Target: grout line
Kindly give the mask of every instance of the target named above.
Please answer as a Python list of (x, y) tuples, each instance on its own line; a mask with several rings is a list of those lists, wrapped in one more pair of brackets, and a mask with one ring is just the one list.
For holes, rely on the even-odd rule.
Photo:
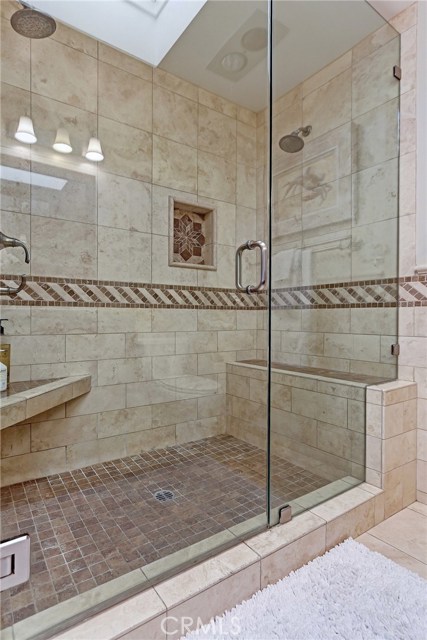
[(394, 549), (398, 551), (409, 558), (411, 558), (422, 564), (427, 566), (427, 563), (423, 561), (404, 550), (402, 548), (395, 545), (377, 535), (373, 534), (373, 529), (372, 529), (365, 532), (367, 534), (385, 544)]
[(416, 501), (407, 507), (406, 508), (417, 513), (422, 516), (427, 518), (427, 514), (422, 513), (416, 509), (413, 508), (413, 505), (416, 504), (424, 504), (422, 503), (418, 503), (420, 502)]
[[(391, 543), (389, 541), (379, 537), (372, 533), (372, 529), (368, 531), (361, 535), (368, 535), (377, 540), (397, 551), (408, 558), (415, 560), (420, 563), (427, 566), (427, 563), (413, 555)], [(381, 554), (381, 551), (377, 552)]]

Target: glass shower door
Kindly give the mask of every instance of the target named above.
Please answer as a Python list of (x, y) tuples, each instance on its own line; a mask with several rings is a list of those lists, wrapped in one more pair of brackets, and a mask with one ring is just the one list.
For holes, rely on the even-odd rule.
[[(10, 426), (2, 467), (4, 490), (2, 539), (30, 532), (33, 562), (25, 594), (2, 591), (3, 626), (26, 625), (26, 637), (39, 636), (54, 624), (57, 632), (93, 613), (94, 601), (98, 611), (228, 547), (266, 527), (267, 369), (250, 363), (265, 356), (267, 339), (263, 317), (268, 312), (263, 292), (236, 292), (234, 266), (236, 248), (248, 240), (265, 240), (264, 180), (265, 124), (260, 115), (268, 108), (267, 0), (230, 2), (209, 1), (198, 3), (202, 8), (157, 66), (152, 67), (97, 37), (97, 20), (87, 35), (61, 24), (60, 9), (76, 3), (43, 3), (59, 22), (56, 36), (30, 42), (12, 28), (9, 17), (20, 7), (2, 1), (2, 36), (11, 55), (2, 56), (1, 118), (2, 150), (2, 231), (11, 237), (27, 238), (34, 257), (31, 276), (18, 306), (8, 305), (13, 351), (21, 356), (15, 373), (39, 379), (92, 374), (92, 391), (55, 412), (37, 417), (30, 429), (28, 424)], [(254, 285), (260, 280), (261, 252), (258, 247), (243, 254), (241, 282)], [(21, 262), (12, 252), (2, 252), (5, 285), (20, 281)], [(32, 118), (37, 140), (30, 147), (15, 137), (21, 115)], [(141, 11), (134, 21), (144, 41), (143, 3), (109, 2), (108, 9)], [(95, 164), (81, 153), (95, 134), (101, 143), (104, 158)], [(52, 147), (57, 132), (65, 126), (70, 136), (70, 153), (62, 154)], [(118, 18), (117, 31), (128, 32)], [(80, 13), (90, 21), (84, 2)], [(168, 14), (167, 2), (158, 17)]]
[[(271, 135), (271, 164), (264, 166), (270, 204), (269, 224), (271, 261), (269, 311), (270, 377), (269, 423), (271, 447), (270, 468), (270, 522), (278, 522), (281, 505), (290, 504), (294, 515), (364, 481), (367, 464), (365, 406), (366, 386), (396, 378), (397, 357), (391, 352), (397, 333), (398, 136), (399, 86), (400, 37), (364, 0), (350, 3), (311, 2), (282, 2), (272, 1), (272, 108), (266, 123)], [(281, 42), (277, 34), (286, 29), (286, 36)]]

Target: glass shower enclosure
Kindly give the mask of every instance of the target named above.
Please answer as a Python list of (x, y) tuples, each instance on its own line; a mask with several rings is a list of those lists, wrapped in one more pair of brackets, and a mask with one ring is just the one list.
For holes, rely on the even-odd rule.
[[(32, 252), (31, 291), (5, 301), (5, 310), (17, 332), (9, 338), (15, 350), (49, 332), (51, 342), (64, 340), (64, 353), (39, 366), (23, 353), (13, 374), (42, 379), (91, 373), (92, 391), (88, 398), (65, 404), (55, 414), (33, 418), (29, 449), (15, 454), (13, 442), (25, 437), (26, 422), (5, 429), (2, 496), (3, 539), (28, 532), (32, 540), (32, 570), (29, 583), (3, 592), (3, 628), (13, 626), (15, 637), (45, 638), (261, 531), (293, 517), (365, 480), (366, 386), (396, 378), (398, 204), (399, 36), (366, 1), (208, 0), (155, 69), (60, 20), (52, 39), (28, 40), (11, 30), (10, 19), (17, 6), (2, 2), (2, 37), (10, 54), (2, 56), (2, 233), (27, 239)], [(75, 149), (96, 132), (105, 158), (95, 166), (73, 152), (67, 156), (52, 152), (52, 131), (67, 126)], [(16, 140), (17, 115), (31, 116), (38, 141), (30, 147)], [(9, 286), (21, 272), (19, 264), (2, 251), (2, 280)], [(43, 289), (61, 297), (63, 318), (40, 297)], [(32, 471), (32, 455), (46, 453), (44, 469)], [(39, 2), (40, 8), (54, 12), (60, 3)], [(58, 69), (69, 69), (62, 81)]]

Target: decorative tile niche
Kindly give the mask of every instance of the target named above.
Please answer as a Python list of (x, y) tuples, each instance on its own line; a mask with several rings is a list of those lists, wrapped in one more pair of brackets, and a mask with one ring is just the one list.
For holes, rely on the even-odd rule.
[(216, 210), (213, 208), (182, 202), (169, 197), (169, 206), (170, 225), (169, 234), (169, 266), (185, 267), (209, 270), (216, 270), (215, 230), (216, 226)]

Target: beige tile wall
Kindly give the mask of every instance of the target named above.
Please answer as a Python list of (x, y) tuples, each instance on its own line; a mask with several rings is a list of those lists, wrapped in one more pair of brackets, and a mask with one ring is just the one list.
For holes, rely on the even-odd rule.
[[(393, 277), (397, 275), (398, 150), (397, 135), (399, 82), (393, 77), (393, 67), (400, 60), (398, 31), (386, 24), (332, 63), (275, 101), (273, 111), (273, 286), (282, 287)], [(396, 358), (391, 355), (391, 345), (397, 341), (397, 311), (392, 308), (346, 309), (273, 310), (273, 359), (284, 363), (374, 375), (393, 379), (396, 375)], [(301, 152), (292, 154), (283, 152), (278, 145), (281, 136), (309, 123), (313, 127)], [(258, 185), (262, 185), (266, 166), (265, 155), (260, 154), (266, 131), (265, 113), (258, 115)], [(260, 227), (264, 204), (260, 190), (257, 205)], [(265, 333), (259, 332), (260, 346), (265, 342)], [(403, 146), (408, 136), (403, 129)], [(403, 54), (404, 76), (406, 58)]]
[[(222, 287), (234, 287), (234, 247), (256, 233), (255, 165), (256, 161), (256, 114), (59, 24), (53, 38), (30, 42), (13, 32), (8, 21), (18, 3), (2, 1), (1, 126), (4, 165), (32, 171), (67, 181), (62, 190), (3, 181), (1, 231), (24, 239), (32, 249), (31, 274), (38, 275)], [(225, 430), (225, 362), (256, 356), (256, 312), (114, 308), (7, 307), (2, 315), (9, 318), (7, 332), (12, 348), (12, 380), (40, 379), (90, 372), (94, 389), (88, 395), (37, 418), (31, 424), (14, 426), (3, 433), (2, 458), (3, 482), (9, 483), (163, 446), (218, 434)], [(175, 268), (168, 266), (169, 196), (217, 208), (217, 272)], [(31, 148), (13, 139), (20, 114), (31, 115), (39, 142)], [(67, 127), (74, 150), (69, 157), (54, 152), (51, 147), (58, 126)], [(82, 156), (91, 135), (100, 137), (106, 159), (97, 166)], [(22, 253), (12, 250), (1, 254), (3, 273), (23, 273)], [(255, 280), (255, 265), (252, 255), (245, 264), (245, 278)]]
[[(396, 342), (397, 322), (397, 308), (341, 308), (331, 309), (274, 309), (272, 313), (272, 332), (273, 360), (293, 365), (324, 368), (340, 371), (377, 376), (386, 379), (393, 379), (396, 375), (396, 357), (391, 355), (391, 345)], [(258, 348), (262, 350), (267, 334), (265, 329), (258, 331)]]
[[(2, 187), (2, 228), (5, 233), (20, 236), (32, 247), (31, 274), (42, 275), (140, 281), (144, 282), (234, 287), (233, 259), (236, 243), (242, 242), (256, 225), (255, 167), (256, 163), (256, 114), (97, 42), (83, 35), (60, 26), (52, 38), (29, 43), (11, 29), (8, 18), (2, 16), (2, 98), (1, 131), (5, 166), (28, 168), (28, 161), (33, 162), (33, 171), (68, 181), (61, 190), (7, 182)], [(197, 201), (217, 208), (218, 221), (217, 272), (205, 272), (168, 266), (168, 199), (170, 195), (189, 202)], [(31, 114), (38, 140), (32, 148), (14, 140), (19, 114)], [(97, 166), (82, 157), (90, 135), (99, 135), (106, 159)], [(65, 126), (69, 132), (74, 151), (69, 157), (56, 153), (51, 149), (58, 126)], [(2, 253), (3, 273), (22, 273), (22, 261), (17, 252)], [(2, 2), (4, 16), (15, 3)], [(253, 266), (247, 278), (255, 276)]]
[[(400, 181), (400, 252), (399, 257), (401, 275), (413, 275), (416, 265), (416, 128), (415, 105), (417, 47), (417, 13), (418, 3), (416, 2), (392, 20), (393, 26), (401, 33), (402, 63), (403, 76), (401, 85), (402, 97), (402, 130), (403, 142), (401, 150), (400, 165), (401, 176)], [(399, 379), (417, 382), (417, 500), (427, 504), (427, 306), (412, 308), (400, 308), (399, 313), (399, 341), (401, 345), (401, 355), (399, 359)]]
[[(397, 31), (387, 25), (369, 36), (349, 51), (275, 101), (273, 117), (273, 286), (291, 286), (365, 279), (395, 277), (397, 270), (397, 206), (398, 100), (400, 85), (393, 75), (393, 67), (400, 61), (399, 38)], [(295, 153), (286, 153), (278, 146), (281, 138), (300, 126), (313, 126), (302, 151)]]
[(15, 379), (39, 379), (83, 373), (91, 373), (93, 388), (90, 393), (33, 419), (31, 424), (19, 424), (2, 432), (2, 477), (5, 484), (39, 476), (43, 468), (43, 475), (126, 455), (135, 454), (142, 450), (185, 442), (225, 432), (225, 377), (226, 363), (255, 356), (257, 311), (209, 311), (161, 309), (141, 309), (25, 307), (7, 307), (8, 339), (12, 347), (13, 372)]

